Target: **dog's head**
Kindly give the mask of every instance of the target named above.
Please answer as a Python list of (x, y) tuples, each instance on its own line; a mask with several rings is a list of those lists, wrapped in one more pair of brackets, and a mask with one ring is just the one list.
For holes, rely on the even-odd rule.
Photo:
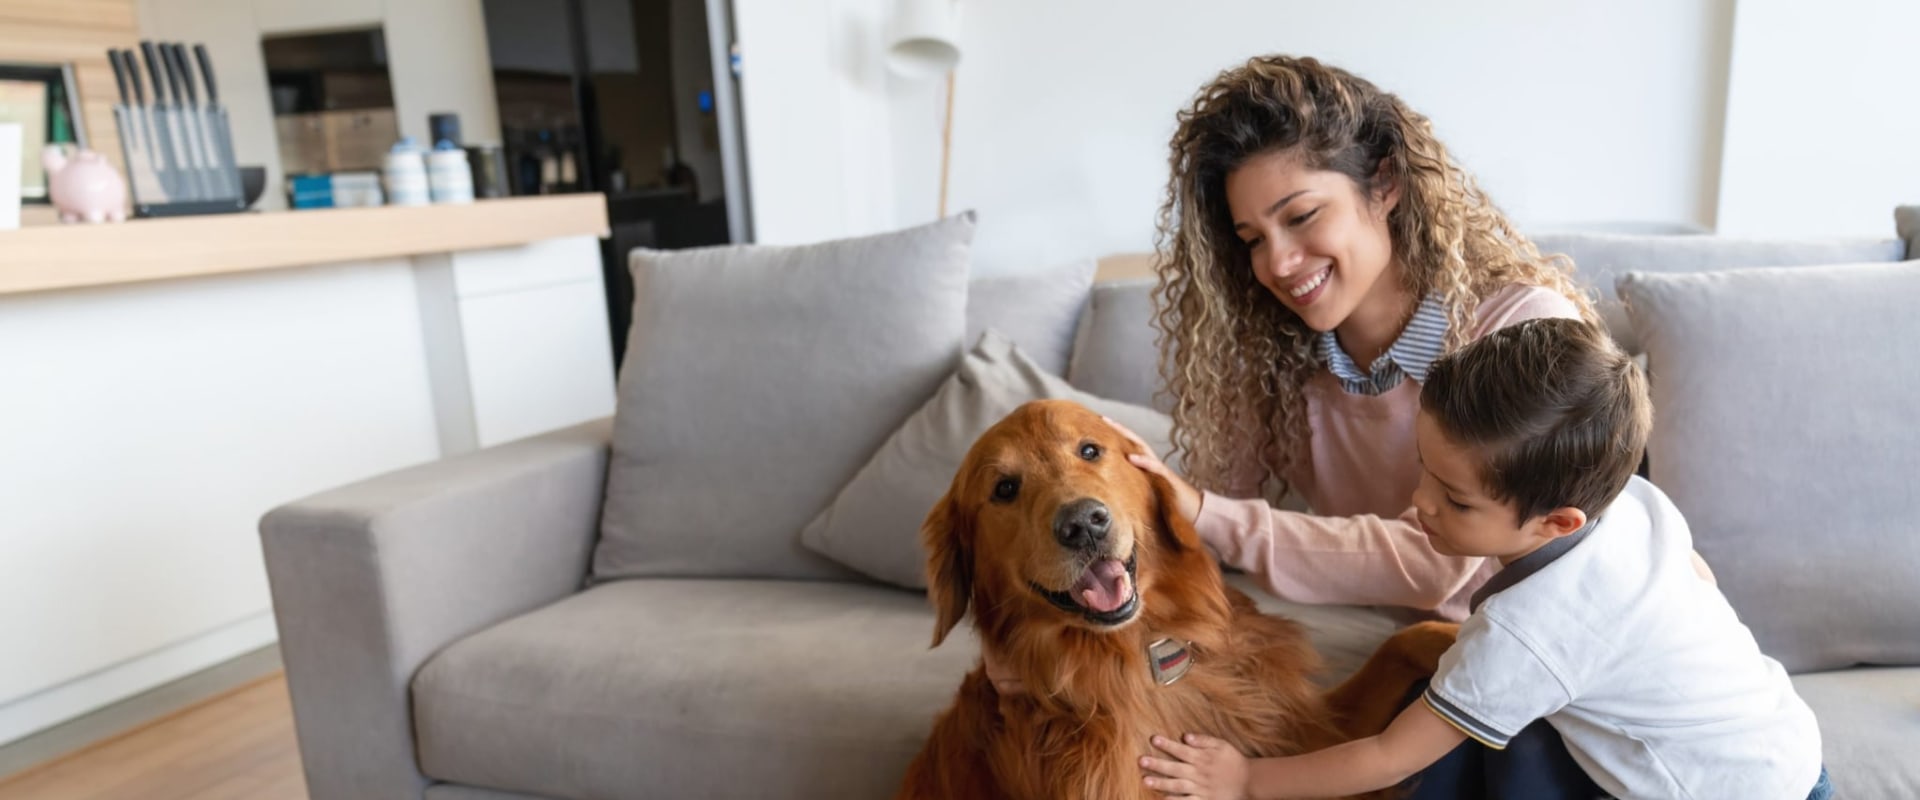
[(1200, 544), (1189, 523), (1165, 511), (1172, 507), (1170, 486), (1128, 462), (1127, 455), (1140, 449), (1092, 411), (1071, 401), (1049, 400), (1026, 403), (976, 440), (955, 476), (947, 495), (937, 502), (923, 525), (922, 536), (929, 555), (929, 592), (938, 615), (933, 644), (938, 645), (966, 613), (972, 599), (999, 618), (1051, 615), (1063, 624), (1101, 631), (1119, 630), (1138, 619), (1151, 598), (1156, 574), (1173, 557), (1198, 551)]

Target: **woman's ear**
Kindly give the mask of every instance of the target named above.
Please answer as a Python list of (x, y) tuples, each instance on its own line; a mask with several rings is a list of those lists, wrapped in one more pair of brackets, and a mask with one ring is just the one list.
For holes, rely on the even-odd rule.
[(1402, 197), (1403, 188), (1393, 169), (1392, 158), (1383, 158), (1378, 165), (1372, 181), (1374, 197), (1370, 198), (1376, 202), (1383, 217), (1393, 211)]
[(972, 521), (951, 498), (951, 492), (937, 501), (924, 522), (921, 533), (923, 544), (929, 554), (927, 571), (929, 598), (936, 611), (937, 617), (932, 643), (933, 647), (938, 647), (967, 613), (973, 584), (973, 538)]

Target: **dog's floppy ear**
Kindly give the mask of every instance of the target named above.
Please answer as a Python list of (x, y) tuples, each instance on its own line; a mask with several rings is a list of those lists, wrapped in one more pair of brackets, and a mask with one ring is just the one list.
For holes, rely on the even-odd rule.
[(928, 553), (927, 571), (929, 598), (938, 613), (931, 645), (938, 647), (967, 612), (973, 584), (973, 533), (971, 516), (963, 511), (950, 492), (936, 502), (922, 526), (922, 542)]
[(1156, 532), (1170, 552), (1178, 553), (1190, 548), (1198, 549), (1202, 547), (1201, 541), (1191, 522), (1175, 511), (1176, 507), (1174, 490), (1170, 482), (1162, 476), (1149, 473), (1148, 477), (1155, 497)]

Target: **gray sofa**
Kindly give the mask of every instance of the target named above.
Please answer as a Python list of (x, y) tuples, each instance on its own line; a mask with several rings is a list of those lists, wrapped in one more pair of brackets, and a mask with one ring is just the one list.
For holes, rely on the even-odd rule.
[[(373, 478), (289, 503), (265, 516), (261, 530), (309, 791), (314, 800), (563, 798), (888, 797), (977, 652), (964, 636), (928, 650), (933, 618), (923, 595), (865, 582), (668, 577), (588, 582), (608, 473), (611, 421), (600, 421)], [(1920, 798), (1920, 667), (1863, 667), (1796, 675), (1796, 686), (1822, 719), (1827, 762), (1844, 797)], [(1537, 236), (1544, 250), (1570, 253), (1606, 302), (1609, 319), (1626, 343), (1635, 344), (1613, 295), (1617, 273), (1894, 261), (1910, 257), (1902, 240), (1775, 242), (1716, 238), (1575, 234)], [(1066, 375), (1076, 386), (1114, 399), (1150, 405), (1157, 385), (1146, 281), (1095, 284), (1082, 311)], [(1331, 678), (1352, 667), (1398, 623), (1390, 614), (1359, 608), (1293, 606), (1262, 597), (1264, 608), (1305, 621), (1332, 665)]]

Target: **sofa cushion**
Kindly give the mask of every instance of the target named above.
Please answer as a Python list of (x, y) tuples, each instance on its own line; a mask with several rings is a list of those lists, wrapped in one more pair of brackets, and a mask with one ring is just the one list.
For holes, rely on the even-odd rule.
[(972, 213), (896, 233), (807, 246), (737, 246), (668, 252), (637, 250), (632, 257), (636, 299), (629, 341), (619, 382), (606, 505), (593, 567), (595, 577), (700, 576), (849, 579), (852, 573), (800, 546), (799, 533), (880, 444), (949, 376), (962, 350)]
[(1697, 548), (1718, 574), (1721, 587), (1765, 651), (1796, 672), (1858, 664), (1920, 664), (1920, 583), (1912, 579), (1920, 557), (1920, 487), (1920, 425), (1914, 424), (1914, 398), (1920, 395), (1920, 370), (1913, 369), (1914, 309), (1920, 306), (1920, 262), (1659, 275), (1629, 272), (1619, 287), (1648, 351), (1654, 416), (1649, 448), (1652, 477), (1687, 516)]
[(1913, 757), (1914, 745), (1920, 742), (1920, 668), (1865, 668), (1797, 675), (1792, 678), (1797, 693), (1809, 704), (1818, 719), (1826, 762), (1838, 796), (1854, 800), (1909, 800), (1920, 797), (1920, 760)]
[[(558, 797), (628, 798), (777, 796), (795, 798), (890, 797), (977, 656), (977, 645), (965, 626), (938, 649), (928, 650), (934, 619), (923, 595), (882, 587), (819, 581), (647, 579), (605, 583), (452, 644), (427, 662), (413, 679), (412, 698), (421, 770), (433, 779), (477, 787)], [(1253, 595), (1264, 609), (1293, 616), (1304, 623), (1329, 664), (1322, 678), (1329, 686), (1353, 670), (1397, 625), (1366, 608), (1293, 606), (1260, 594), (1240, 575), (1228, 579)]]
[(544, 796), (502, 791), (448, 783), (433, 783), (424, 789), (424, 800), (551, 800)]
[(1906, 258), (1911, 259), (1920, 259), (1920, 206), (1900, 206), (1895, 212), (1897, 234), (1906, 241)]
[(1154, 308), (1151, 294), (1156, 284), (1155, 278), (1106, 282), (1094, 286), (1078, 329), (1067, 377), (1071, 385), (1097, 396), (1170, 413), (1170, 401), (1161, 390), (1164, 385), (1158, 370), (1159, 352), (1152, 323)]
[(926, 555), (918, 533), (929, 511), (949, 487), (967, 452), (982, 434), (1021, 405), (1033, 399), (1072, 399), (1116, 420), (1146, 439), (1158, 454), (1167, 452), (1171, 419), (1150, 409), (1103, 399), (1078, 391), (1040, 366), (996, 330), (988, 330), (937, 393), (895, 432), (820, 515), (802, 531), (802, 542), (811, 549), (877, 579), (906, 588), (926, 588)]
[(477, 786), (563, 797), (623, 798), (776, 796), (794, 798), (889, 797), (978, 654), (969, 633), (929, 650), (934, 620), (923, 595), (874, 586), (812, 581), (678, 579), (606, 583), (453, 644), (422, 667), (412, 686), (421, 770), (432, 778)]
[(1625, 350), (1636, 355), (1643, 351), (1642, 343), (1615, 290), (1617, 278), (1633, 270), (1645, 273), (1685, 273), (1745, 267), (1776, 267), (1898, 261), (1904, 257), (1905, 244), (1895, 239), (1847, 238), (1798, 240), (1697, 236), (1675, 236), (1583, 233), (1579, 234), (1546, 234), (1530, 237), (1541, 252), (1565, 254), (1574, 260), (1579, 281), (1598, 294), (1597, 307), (1610, 332)]
[(969, 282), (965, 342), (972, 345), (989, 329), (998, 330), (1049, 375), (1065, 376), (1078, 325), (1093, 279), (1097, 262), (1086, 258), (1029, 274), (977, 278)]

